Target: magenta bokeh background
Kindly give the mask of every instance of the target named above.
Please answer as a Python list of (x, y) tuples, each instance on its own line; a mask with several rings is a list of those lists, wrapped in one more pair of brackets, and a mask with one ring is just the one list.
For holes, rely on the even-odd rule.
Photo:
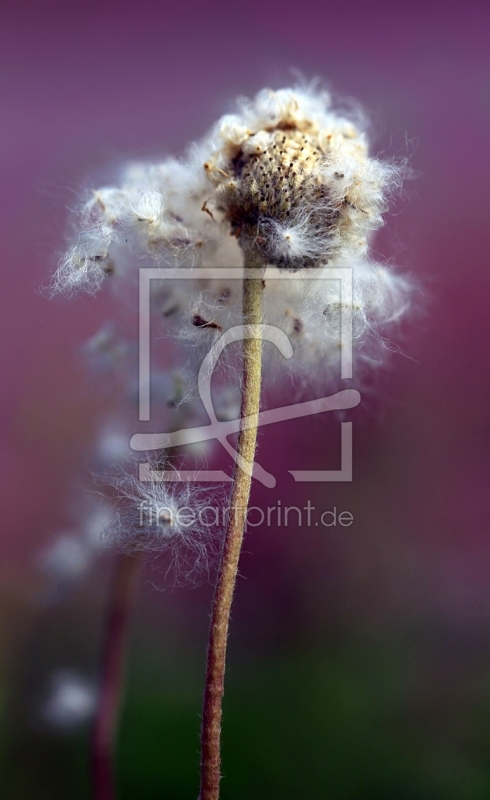
[[(278, 492), (298, 504), (309, 496), (320, 506), (350, 509), (356, 521), (351, 529), (323, 533), (274, 530), (249, 535), (241, 571), (248, 578), (237, 594), (237, 651), (266, 647), (266, 642), (287, 640), (291, 628), (320, 639), (322, 626), (339, 626), (346, 637), (360, 622), (380, 626), (422, 620), (456, 644), (472, 633), (490, 646), (490, 550), (489, 527), (490, 434), (489, 391), (490, 294), (488, 202), (490, 89), (488, 46), (489, 11), (485, 3), (299, 3), (156, 3), (45, 2), (2, 3), (0, 57), (2, 189), (1, 243), (2, 265), (2, 483), (5, 494), (0, 537), (0, 623), (4, 629), (6, 677), (12, 673), (43, 580), (35, 566), (36, 553), (62, 523), (91, 446), (97, 412), (109, 402), (102, 392), (89, 391), (76, 349), (104, 322), (109, 301), (89, 298), (50, 302), (38, 289), (48, 281), (63, 242), (67, 211), (91, 176), (124, 157), (175, 154), (207, 129), (237, 93), (251, 94), (263, 86), (290, 83), (290, 66), (323, 79), (340, 95), (357, 98), (372, 116), (376, 150), (409, 160), (418, 177), (410, 182), (375, 244), (382, 256), (420, 279), (420, 306), (385, 376), (356, 419), (353, 484), (304, 488), (282, 476)], [(196, 592), (145, 593), (141, 602), (156, 615), (174, 613), (173, 624), (190, 637), (196, 625), (204, 637), (209, 589)], [(289, 426), (287, 447), (302, 449), (298, 468), (325, 468), (325, 448), (335, 446), (335, 430), (311, 420), (302, 427)], [(264, 467), (284, 463), (286, 432), (270, 429), (261, 440)], [(266, 490), (255, 487), (255, 504), (270, 503)], [(100, 623), (94, 600), (95, 630)]]

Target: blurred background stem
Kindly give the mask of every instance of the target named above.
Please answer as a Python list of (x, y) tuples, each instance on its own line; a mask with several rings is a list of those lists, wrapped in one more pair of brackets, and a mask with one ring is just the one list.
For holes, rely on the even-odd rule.
[(115, 745), (125, 685), (125, 666), (131, 614), (141, 562), (140, 556), (126, 553), (119, 553), (115, 556), (109, 593), (107, 615), (103, 634), (98, 702), (91, 743), (91, 760), (93, 787), (94, 800), (116, 800), (114, 760)]

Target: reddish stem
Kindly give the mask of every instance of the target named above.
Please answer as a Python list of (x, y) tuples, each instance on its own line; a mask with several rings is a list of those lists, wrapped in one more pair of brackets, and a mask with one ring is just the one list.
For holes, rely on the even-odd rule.
[(101, 672), (101, 680), (98, 704), (91, 743), (91, 760), (94, 800), (115, 800), (116, 796), (114, 768), (114, 751), (124, 687), (126, 653), (130, 622), (131, 611), (140, 561), (137, 556), (122, 553), (117, 555), (115, 559), (109, 597), (107, 618), (102, 647)]

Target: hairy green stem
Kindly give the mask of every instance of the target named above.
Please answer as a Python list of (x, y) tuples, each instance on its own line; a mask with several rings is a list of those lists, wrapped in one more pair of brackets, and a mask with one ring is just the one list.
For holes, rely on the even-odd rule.
[(235, 464), (231, 504), (221, 563), (214, 596), (208, 644), (207, 665), (204, 694), (201, 737), (201, 784), (199, 800), (218, 800), (221, 771), (220, 740), (227, 639), (232, 600), (235, 587), (251, 485), (251, 469), (255, 455), (261, 384), (262, 341), (260, 335), (262, 319), (263, 262), (253, 250), (245, 250), (244, 265), (247, 271), (243, 284), (243, 318), (245, 325), (252, 326), (247, 333), (252, 334), (243, 340), (243, 365), (241, 419), (247, 418), (255, 419), (255, 424), (249, 427), (242, 426), (238, 438), (237, 453), (251, 466), (247, 473)]

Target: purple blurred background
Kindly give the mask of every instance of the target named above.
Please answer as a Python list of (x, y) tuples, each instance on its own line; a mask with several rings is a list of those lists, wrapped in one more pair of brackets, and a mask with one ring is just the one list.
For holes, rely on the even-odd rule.
[[(43, 679), (60, 665), (94, 670), (107, 580), (107, 564), (98, 565), (90, 579), (59, 608), (47, 612), (39, 602), (45, 580), (36, 567), (37, 553), (66, 521), (89, 458), (98, 417), (113, 399), (87, 383), (78, 347), (104, 323), (110, 301), (87, 298), (51, 302), (38, 290), (47, 283), (63, 244), (68, 213), (82, 187), (124, 157), (174, 155), (205, 132), (234, 96), (291, 83), (291, 66), (309, 77), (320, 76), (337, 94), (358, 99), (373, 119), (374, 151), (409, 160), (418, 177), (409, 183), (375, 243), (379, 255), (419, 278), (423, 297), (386, 374), (356, 419), (353, 484), (301, 486), (283, 472), (274, 498), (256, 485), (252, 502), (265, 505), (278, 500), (351, 511), (355, 522), (350, 528), (254, 530), (247, 537), (232, 626), (229, 725), (237, 749), (241, 745), (250, 775), (235, 751), (223, 797), (243, 797), (250, 782), (255, 797), (490, 797), (490, 543), (488, 525), (490, 418), (488, 408), (490, 319), (488, 205), (490, 85), (489, 10), (485, 3), (314, 3), (164, 3), (20, 2), (1, 3), (2, 213), (2, 469), (4, 500), (0, 566), (1, 684), (7, 707), (8, 797), (56, 797), (64, 797), (78, 774), (77, 755), (63, 773), (40, 764), (46, 746), (31, 709)], [(197, 771), (197, 737), (200, 683), (211, 589), (156, 591), (164, 586), (163, 574), (150, 566), (137, 603), (129, 696), (144, 680), (156, 699), (163, 677), (178, 720), (180, 702), (170, 683), (183, 670), (192, 671), (188, 769)], [(327, 787), (333, 773), (338, 787), (293, 789), (298, 732), (289, 732), (275, 756), (276, 726), (305, 725), (322, 683), (310, 677), (312, 652), (325, 667), (325, 680), (351, 699), (338, 707), (340, 739), (332, 722), (318, 750), (337, 754), (317, 783)], [(335, 424), (309, 420), (262, 433), (262, 463), (280, 474), (286, 446), (300, 452), (294, 468), (336, 468), (339, 449)], [(403, 763), (386, 780), (358, 764), (376, 731), (385, 735), (372, 759), (390, 763), (389, 738)], [(279, 702), (246, 722), (239, 697), (269, 696), (267, 680), (276, 687)], [(274, 715), (296, 682), (312, 683), (311, 699), (303, 688), (292, 718)], [(252, 747), (257, 730), (272, 725), (270, 767), (261, 763)], [(144, 715), (135, 711), (122, 732), (129, 753)], [(171, 768), (153, 744), (163, 796)], [(365, 708), (377, 707), (362, 729), (350, 705)], [(130, 798), (133, 777), (129, 765), (120, 780)], [(149, 766), (134, 766), (135, 775), (148, 775), (152, 761)], [(64, 745), (50, 740), (49, 759)], [(168, 796), (181, 797), (177, 776)], [(361, 777), (352, 786), (346, 777), (358, 769)], [(139, 797), (153, 795), (139, 780)], [(310, 770), (304, 753), (297, 763)], [(342, 729), (349, 713), (355, 722)]]

